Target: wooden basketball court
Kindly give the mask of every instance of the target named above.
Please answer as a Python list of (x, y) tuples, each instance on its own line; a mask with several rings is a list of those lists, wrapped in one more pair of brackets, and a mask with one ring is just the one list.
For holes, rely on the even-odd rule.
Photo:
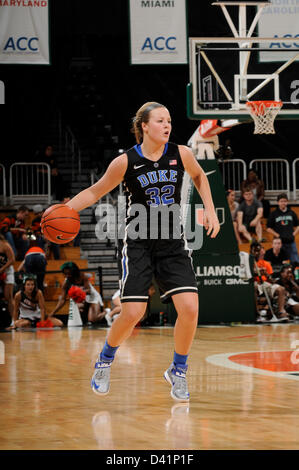
[(299, 324), (198, 327), (189, 363), (188, 381), (191, 398), (189, 405), (175, 403), (170, 395), (170, 387), (162, 375), (172, 359), (173, 347), (173, 327), (139, 329), (120, 347), (113, 368), (110, 394), (102, 398), (91, 392), (90, 381), (96, 357), (104, 342), (107, 328), (71, 328), (4, 332), (0, 333), (4, 364), (0, 364), (0, 395), (2, 404), (0, 418), (0, 449), (23, 450), (131, 450), (177, 450), (238, 450), (278, 450), (299, 448), (298, 396), (299, 385)]

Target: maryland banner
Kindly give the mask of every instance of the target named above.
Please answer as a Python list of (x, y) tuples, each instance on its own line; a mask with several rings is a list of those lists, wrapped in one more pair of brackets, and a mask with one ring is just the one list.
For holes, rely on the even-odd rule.
[(186, 15), (186, 0), (130, 0), (130, 24), (131, 46), (131, 64), (187, 64), (187, 38)]
[(49, 0), (0, 0), (0, 63), (11, 64), (50, 64), (49, 51), (49, 14), (48, 10), (49, 4)]

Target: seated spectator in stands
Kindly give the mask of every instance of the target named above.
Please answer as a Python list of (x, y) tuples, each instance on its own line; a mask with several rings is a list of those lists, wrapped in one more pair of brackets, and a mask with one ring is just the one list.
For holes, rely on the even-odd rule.
[[(113, 309), (109, 312), (106, 313), (105, 318), (107, 322), (108, 326), (112, 326), (112, 323), (117, 317), (121, 312), (121, 304), (120, 297), (121, 293), (118, 289), (113, 295), (111, 300), (112, 300)], [(141, 322), (146, 320), (148, 316), (148, 314), (150, 310), (150, 301), (151, 297), (155, 294), (155, 288), (153, 284), (152, 283), (148, 291), (149, 297), (147, 308), (147, 310), (141, 320)]]
[[(80, 246), (81, 236), (81, 232), (80, 229), (77, 235), (73, 241), (73, 243), (72, 241), (74, 247), (78, 247)], [(65, 204), (70, 201), (71, 198), (68, 196), (66, 196), (62, 201), (63, 204)]]
[(43, 293), (44, 289), (44, 279), (46, 271), (47, 262), (46, 258), (46, 254), (44, 250), (38, 246), (37, 240), (35, 240), (35, 236), (32, 235), (28, 237), (30, 240), (30, 248), (26, 253), (23, 261), (18, 268), (18, 272), (24, 271), (27, 274), (32, 274), (36, 276), (38, 289), (40, 289)]
[(43, 208), (41, 204), (37, 204), (33, 206), (33, 211), (35, 216), (32, 222), (31, 228), (33, 233), (36, 238), (37, 242), (37, 246), (41, 248), (47, 253), (48, 251), (53, 253), (54, 260), (60, 260), (60, 245), (54, 243), (49, 241), (44, 238), (41, 232), (41, 220), (43, 212)]
[(273, 235), (281, 238), (283, 247), (286, 251), (289, 259), (291, 263), (295, 266), (299, 265), (299, 258), (295, 238), (299, 231), (299, 227), (298, 218), (295, 212), (288, 208), (288, 199), (287, 194), (283, 193), (277, 196), (278, 208), (271, 212), (268, 219), (267, 224), (267, 231)]
[(32, 207), (32, 209), (34, 213), (34, 217), (32, 220), (31, 224), (31, 228), (32, 232), (36, 239), (37, 246), (44, 250), (45, 246), (45, 240), (42, 234), (41, 229), (41, 219), (43, 212), (43, 207), (41, 204), (37, 204)]
[(263, 208), (261, 202), (257, 201), (254, 197), (252, 190), (249, 188), (245, 188), (243, 195), (244, 199), (240, 204), (237, 210), (237, 220), (238, 230), (239, 234), (243, 236), (247, 241), (252, 242), (252, 233), (256, 234), (258, 241), (262, 241), (262, 227), (261, 220), (263, 216)]
[(79, 309), (81, 314), (86, 315), (89, 323), (98, 322), (104, 318), (105, 312), (102, 311), (103, 305), (102, 297), (92, 285), (90, 282), (90, 275), (87, 273), (81, 272), (77, 265), (72, 262), (66, 262), (61, 266), (61, 270), (66, 277), (62, 287), (62, 291), (57, 304), (53, 311), (50, 313), (50, 317), (58, 312), (62, 308), (66, 301), (70, 290), (72, 286), (78, 286), (86, 295), (85, 301), (78, 304)]
[[(24, 278), (22, 289), (15, 294), (14, 301), (14, 308), (12, 329), (19, 328), (24, 328), (28, 327), (35, 328), (38, 322), (45, 321), (46, 317), (44, 297), (42, 293), (37, 286), (36, 277), (29, 275)], [(58, 319), (51, 317), (52, 326), (63, 326), (63, 323)]]
[(290, 315), (299, 317), (299, 287), (294, 278), (293, 268), (289, 265), (290, 266), (282, 266), (280, 273), (280, 279), (276, 282), (284, 287), (286, 292), (287, 298), (287, 305), (286, 309)]
[(239, 205), (239, 204), (235, 199), (235, 191), (233, 190), (228, 190), (226, 193), (228, 205), (230, 210), (234, 229), (234, 231), (237, 241), (238, 244), (241, 244), (241, 239), (238, 231), (237, 216), (237, 212)]
[(243, 194), (246, 188), (250, 188), (251, 189), (256, 200), (262, 203), (263, 209), (263, 215), (266, 219), (267, 218), (270, 212), (270, 205), (269, 201), (264, 198), (264, 182), (258, 178), (258, 176), (255, 170), (251, 169), (250, 169), (247, 176), (247, 179), (242, 182), (240, 187), (242, 195), (242, 199), (243, 198)]
[(282, 242), (280, 237), (274, 237), (272, 241), (272, 248), (268, 249), (265, 254), (264, 257), (265, 260), (271, 263), (274, 273), (279, 273), (281, 268), (283, 264), (285, 264), (289, 263), (289, 259), (288, 255), (286, 251), (282, 246)]
[[(66, 190), (64, 181), (59, 171), (56, 158), (55, 158), (53, 146), (48, 144), (45, 149), (37, 154), (36, 158), (41, 162), (47, 163), (50, 167), (51, 175), (51, 192), (53, 199), (58, 200), (62, 200)], [(45, 173), (48, 170), (42, 169), (41, 172)]]
[[(271, 302), (272, 310), (277, 306), (276, 318), (282, 321), (288, 321), (289, 317), (286, 311), (286, 293), (284, 287), (275, 282), (272, 277), (273, 271), (271, 264), (263, 259), (263, 254), (262, 245), (257, 242), (252, 242), (250, 252), (255, 257), (254, 266), (254, 270), (255, 276), (254, 281), (255, 285), (256, 301), (257, 305), (261, 301), (260, 297), (265, 298), (265, 288)], [(268, 320), (272, 320), (272, 313), (268, 311)]]
[(295, 238), (299, 231), (299, 227), (297, 214), (295, 212), (288, 208), (288, 198), (286, 194), (282, 193), (277, 197), (278, 204), (278, 208), (270, 213), (267, 224), (267, 231), (275, 236), (280, 236), (283, 246), (287, 253), (290, 261), (294, 266), (299, 266), (299, 260), (297, 248)]
[(13, 317), (13, 291), (15, 282), (14, 279), (14, 269), (13, 265), (15, 261), (14, 253), (10, 245), (5, 238), (3, 234), (0, 234), (0, 282), (2, 283), (4, 299), (7, 302), (8, 310), (11, 316), (11, 320)]
[(120, 314), (121, 310), (120, 291), (121, 290), (117, 290), (113, 295), (111, 299), (112, 305), (113, 308), (110, 311), (105, 314), (105, 318), (109, 327), (112, 326), (112, 323), (117, 317)]
[(28, 248), (28, 242), (26, 232), (25, 223), (25, 219), (29, 213), (29, 209), (25, 206), (20, 206), (15, 215), (8, 215), (1, 221), (0, 226), (0, 232), (4, 235), (6, 239), (10, 244), (13, 250), (17, 260), (23, 260), (25, 253)]

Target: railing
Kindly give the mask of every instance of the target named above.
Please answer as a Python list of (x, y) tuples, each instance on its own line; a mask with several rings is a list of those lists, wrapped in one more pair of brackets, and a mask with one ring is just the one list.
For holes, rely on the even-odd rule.
[[(51, 171), (49, 165), (43, 162), (35, 163), (13, 163), (9, 170), (9, 195), (7, 191), (6, 171), (4, 166), (0, 163), (0, 200), (5, 206), (10, 200), (10, 204), (36, 204), (37, 202), (51, 204)], [(255, 159), (249, 163), (249, 169), (253, 169), (257, 171), (261, 180), (263, 180), (265, 187), (265, 195), (267, 199), (276, 201), (276, 197), (279, 193), (283, 192), (287, 193), (288, 198), (291, 199), (291, 194), (295, 202), (299, 196), (299, 179), (297, 176), (297, 170), (299, 158), (293, 161), (291, 171), (288, 160), (282, 159)], [(240, 194), (240, 188), (242, 181), (246, 179), (247, 175), (246, 164), (244, 160), (238, 159), (231, 159), (218, 162), (222, 176), (223, 183), (226, 189), (234, 189), (237, 196)], [(117, 201), (108, 193), (101, 201), (101, 203), (117, 205)], [(90, 175), (91, 184), (93, 184), (99, 179), (93, 170)], [(122, 184), (119, 187), (119, 196), (123, 195)], [(291, 191), (290, 182), (292, 178), (292, 186), (293, 191)]]
[(31, 163), (22, 163), (15, 163), (10, 166), (10, 202), (12, 205), (17, 204), (36, 204), (36, 202), (42, 203), (51, 204), (51, 170), (49, 165), (43, 162)]
[(271, 200), (276, 199), (277, 195), (283, 192), (287, 193), (288, 198), (290, 199), (290, 173), (289, 162), (284, 159), (257, 159), (251, 161), (249, 165), (249, 169), (253, 169), (258, 172), (259, 177), (264, 183), (265, 197)]
[(294, 160), (292, 164), (293, 185), (293, 197), (294, 201), (298, 201), (297, 200), (299, 196), (299, 194), (297, 197), (298, 186), (299, 182), (299, 180), (297, 185), (297, 175), (298, 174), (296, 170), (297, 168), (297, 163), (299, 162), (299, 158), (298, 158)]
[(65, 132), (65, 146), (66, 158), (69, 159), (70, 157), (72, 164), (72, 179), (74, 180), (76, 174), (76, 178), (77, 177), (81, 175), (81, 151), (78, 143), (70, 127), (66, 127)]
[(246, 179), (246, 164), (244, 160), (238, 159), (229, 159), (227, 160), (219, 161), (219, 165), (221, 168), (223, 183), (226, 189), (231, 189), (235, 191), (237, 197), (240, 195), (240, 189), (242, 181)]
[(1, 163), (0, 166), (0, 198), (4, 205), (6, 205), (6, 172), (5, 168)]
[[(284, 159), (271, 159), (254, 159), (249, 164), (249, 170), (254, 169), (258, 174), (260, 179), (264, 182), (265, 196), (268, 200), (276, 201), (276, 198), (278, 194), (283, 192), (287, 194), (288, 198), (291, 199), (291, 174), (290, 165), (288, 161)], [(227, 159), (229, 160), (219, 161), (219, 165), (222, 176), (223, 183), (226, 189), (234, 189), (238, 197), (240, 194), (240, 190), (241, 182), (247, 178), (246, 162), (239, 159)], [(297, 182), (297, 173), (296, 171), (299, 158), (294, 160), (292, 167), (293, 196), (294, 200), (297, 200), (297, 186), (299, 190)]]

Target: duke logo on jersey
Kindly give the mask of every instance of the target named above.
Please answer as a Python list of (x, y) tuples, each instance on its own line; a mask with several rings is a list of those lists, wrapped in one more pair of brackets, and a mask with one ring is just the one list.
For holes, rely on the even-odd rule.
[[(128, 161), (128, 165), (124, 180), (124, 187), (126, 192), (127, 218), (127, 226), (133, 219), (133, 205), (143, 205), (147, 213), (147, 224), (150, 224), (150, 209), (157, 207), (170, 206), (175, 204), (179, 205), (181, 197), (181, 188), (184, 170), (177, 144), (167, 143), (159, 160), (155, 161), (150, 160), (143, 156), (140, 145), (136, 145), (127, 151)], [(180, 225), (179, 218), (174, 224)], [(169, 223), (173, 227), (173, 221)], [(169, 224), (166, 220), (163, 222)]]

